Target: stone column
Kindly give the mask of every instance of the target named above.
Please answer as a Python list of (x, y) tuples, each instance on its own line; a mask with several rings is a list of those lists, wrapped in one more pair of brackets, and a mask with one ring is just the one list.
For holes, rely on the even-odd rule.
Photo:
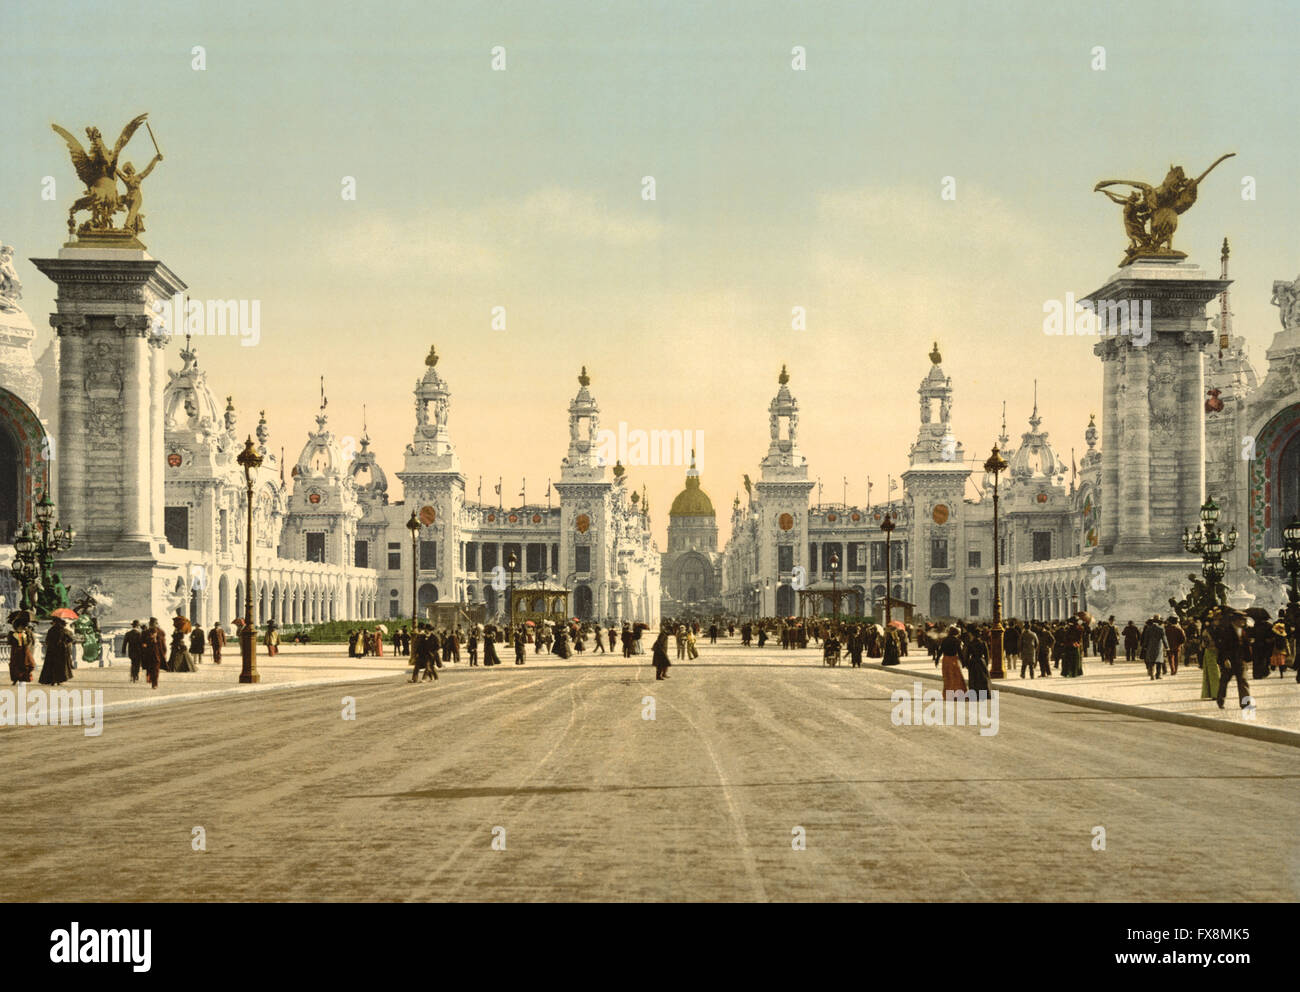
[(116, 317), (116, 326), (123, 331), (122, 372), (123, 383), (122, 516), (123, 537), (129, 540), (148, 541), (152, 531), (150, 505), (153, 490), (143, 482), (148, 476), (148, 467), (144, 463), (149, 454), (151, 391), (153, 383), (151, 364), (151, 349), (145, 337), (150, 322), (146, 316)]
[(58, 511), (64, 525), (72, 527), (80, 533), (86, 533), (85, 496), (85, 455), (87, 398), (84, 390), (74, 386), (83, 381), (85, 367), (84, 360), (88, 329), (86, 317), (75, 314), (53, 314), (49, 320), (60, 340), (59, 428), (54, 455), (59, 465)]

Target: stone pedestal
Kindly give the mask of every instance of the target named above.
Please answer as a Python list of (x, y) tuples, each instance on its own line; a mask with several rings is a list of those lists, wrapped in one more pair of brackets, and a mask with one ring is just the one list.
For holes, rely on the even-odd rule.
[[(1185, 553), (1181, 541), (1184, 528), (1196, 525), (1205, 496), (1204, 385), (1202, 353), (1214, 336), (1207, 326), (1206, 308), (1231, 282), (1209, 276), (1199, 266), (1180, 260), (1143, 259), (1116, 272), (1102, 287), (1083, 299), (1094, 305), (1103, 339), (1093, 347), (1104, 368), (1101, 478), (1102, 500), (1098, 545), (1087, 564), (1091, 571), (1089, 599), (1094, 613), (1113, 614), (1121, 621), (1170, 612), (1168, 598), (1186, 585), (1187, 573), (1200, 573), (1200, 558)], [(1123, 313), (1124, 323), (1113, 320)]]
[(163, 523), (164, 492), (163, 391), (166, 380), (163, 349), (168, 337), (155, 331), (153, 304), (182, 292), (186, 285), (162, 263), (140, 249), (71, 246), (63, 248), (56, 259), (31, 259), (57, 286), (56, 311), (49, 319), (59, 339), (58, 491), (56, 499), (60, 521), (78, 531), (75, 546), (58, 560), (58, 568), (69, 587), (99, 581), (114, 600), (115, 619), (167, 615), (178, 567), (168, 562)]

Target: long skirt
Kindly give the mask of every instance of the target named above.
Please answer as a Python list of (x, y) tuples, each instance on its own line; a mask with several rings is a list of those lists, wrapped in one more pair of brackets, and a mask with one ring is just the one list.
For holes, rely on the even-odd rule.
[(1203, 656), (1202, 665), (1203, 676), (1202, 680), (1201, 699), (1217, 699), (1220, 677), (1220, 670), (1218, 662), (1217, 648), (1210, 646), (1205, 649)]
[(1080, 677), (1083, 673), (1079, 645), (1068, 645), (1062, 650), (1061, 671), (1062, 677)]
[(967, 686), (959, 658), (955, 656), (945, 655), (941, 661), (944, 689), (945, 693), (951, 691), (967, 691)]
[(174, 672), (196, 672), (197, 668), (188, 650), (178, 647), (172, 649), (168, 664), (168, 670)]

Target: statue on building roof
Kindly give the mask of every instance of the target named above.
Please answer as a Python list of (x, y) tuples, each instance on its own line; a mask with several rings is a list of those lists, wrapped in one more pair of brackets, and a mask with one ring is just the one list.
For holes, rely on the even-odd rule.
[[(1122, 207), (1122, 217), (1129, 244), (1120, 266), (1128, 265), (1140, 257), (1186, 258), (1186, 254), (1172, 249), (1172, 239), (1178, 225), (1178, 216), (1187, 211), (1196, 201), (1200, 182), (1220, 163), (1236, 153), (1228, 153), (1216, 159), (1198, 178), (1189, 179), (1181, 166), (1171, 165), (1162, 183), (1155, 187), (1143, 182), (1124, 180), (1102, 180), (1093, 188)], [(1107, 186), (1124, 185), (1134, 188), (1129, 195), (1123, 196), (1110, 191)]]
[(8, 245), (0, 245), (0, 313), (20, 313), (23, 309), (16, 302), (22, 298), (22, 285), (13, 263), (14, 249)]
[[(75, 171), (86, 187), (86, 195), (74, 201), (69, 211), (68, 226), (69, 235), (106, 234), (124, 236), (124, 240), (134, 240), (133, 236), (143, 231), (143, 218), (139, 211), (142, 200), (139, 186), (162, 157), (147, 121), (147, 113), (138, 115), (125, 126), (112, 150), (105, 145), (100, 131), (94, 127), (85, 128), (90, 145), (89, 151), (67, 130), (56, 124), (51, 127), (66, 142)], [(118, 168), (119, 156), (142, 123), (148, 131), (157, 153), (144, 171), (137, 172), (129, 162)], [(113, 216), (124, 209), (128, 215), (123, 228), (113, 227)], [(78, 228), (74, 217), (81, 210), (89, 210), (92, 216)], [(119, 179), (126, 185), (126, 195), (120, 193), (117, 183)]]

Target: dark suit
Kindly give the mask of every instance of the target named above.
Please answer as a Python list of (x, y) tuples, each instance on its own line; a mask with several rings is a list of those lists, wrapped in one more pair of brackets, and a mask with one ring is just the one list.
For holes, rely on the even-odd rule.
[(1221, 672), (1217, 702), (1221, 708), (1224, 704), (1229, 681), (1235, 677), (1240, 703), (1243, 708), (1250, 697), (1249, 686), (1244, 674), (1244, 663), (1250, 656), (1250, 645), (1244, 635), (1244, 630), (1238, 631), (1233, 624), (1220, 620), (1210, 632), (1218, 651), (1219, 665), (1228, 671)]
[(133, 627), (124, 634), (124, 648), (131, 663), (131, 682), (138, 681), (139, 673), (143, 658), (143, 631), (138, 627)]

